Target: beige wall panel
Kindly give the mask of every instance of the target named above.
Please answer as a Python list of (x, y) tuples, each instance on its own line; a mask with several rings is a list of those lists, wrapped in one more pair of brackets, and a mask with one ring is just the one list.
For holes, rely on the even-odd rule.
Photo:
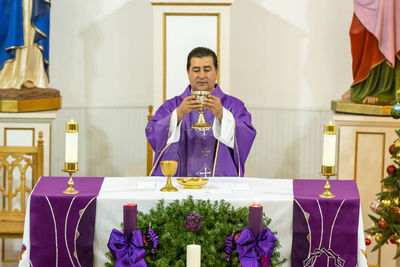
[(344, 180), (350, 180), (354, 179), (354, 168), (355, 148), (354, 150), (355, 144), (355, 127), (348, 127), (342, 126), (344, 127), (340, 127), (339, 134), (338, 143), (339, 147), (338, 148), (338, 178)]
[[(380, 181), (382, 178), (382, 164), (383, 156), (382, 149), (384, 146), (385, 137), (384, 133), (376, 133), (356, 132), (357, 147), (355, 148), (357, 157), (355, 160), (356, 179), (360, 195), (364, 228), (366, 229), (374, 225), (372, 221), (368, 216), (371, 212), (369, 207), (371, 202), (376, 199), (376, 193), (381, 191)], [(367, 249), (368, 260), (369, 264), (376, 264), (380, 261), (378, 259), (379, 257), (378, 252), (371, 253), (373, 246), (369, 245)], [(375, 245), (375, 240), (373, 240), (373, 245)], [(389, 266), (388, 264), (383, 266)]]

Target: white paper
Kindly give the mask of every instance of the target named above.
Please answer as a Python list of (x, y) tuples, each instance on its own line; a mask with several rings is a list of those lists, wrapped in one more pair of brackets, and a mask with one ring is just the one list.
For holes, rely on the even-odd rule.
[(137, 182), (137, 188), (140, 189), (154, 189), (155, 187), (155, 182)]
[(249, 184), (245, 183), (238, 183), (234, 184), (231, 184), (231, 187), (232, 191), (250, 191), (250, 189)]

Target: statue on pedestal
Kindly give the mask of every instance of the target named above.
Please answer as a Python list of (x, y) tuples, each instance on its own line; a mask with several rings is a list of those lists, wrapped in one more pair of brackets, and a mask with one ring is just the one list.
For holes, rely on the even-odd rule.
[(356, 103), (368, 104), (391, 105), (396, 104), (396, 92), (400, 87), (400, 2), (397, 0), (354, 0), (354, 15), (350, 30), (351, 46), (353, 61), (353, 75), (354, 81), (349, 90), (343, 94), (342, 99), (350, 99)]
[[(18, 1), (0, 0), (0, 111), (11, 112), (17, 112), (56, 109), (60, 109), (60, 94), (58, 90), (48, 88), (49, 44), (50, 2), (50, 0), (22, 0)], [(16, 105), (9, 105), (13, 103)]]

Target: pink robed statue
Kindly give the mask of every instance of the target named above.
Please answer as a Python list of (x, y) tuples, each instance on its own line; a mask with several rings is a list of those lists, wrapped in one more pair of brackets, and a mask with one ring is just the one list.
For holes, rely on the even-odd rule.
[(400, 1), (396, 0), (354, 0), (354, 15), (350, 30), (351, 46), (353, 61), (353, 76), (354, 80), (350, 90), (345, 93), (342, 98), (351, 98), (353, 102), (368, 104), (394, 104), (396, 101), (396, 92), (400, 87)]

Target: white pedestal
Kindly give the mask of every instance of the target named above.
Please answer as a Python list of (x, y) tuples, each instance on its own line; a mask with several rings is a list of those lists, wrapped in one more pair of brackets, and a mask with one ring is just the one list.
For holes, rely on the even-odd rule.
[(43, 173), (46, 177), (51, 175), (51, 139), (52, 123), (56, 116), (56, 111), (31, 112), (27, 113), (0, 113), (0, 145), (17, 146), (37, 146), (38, 135), (39, 131), (43, 131), (44, 149), (44, 160)]
[[(334, 114), (333, 119), (338, 125), (339, 132), (338, 135), (338, 179), (343, 180), (356, 180), (359, 190), (365, 230), (374, 224), (367, 214), (373, 213), (370, 209), (370, 203), (376, 199), (376, 194), (382, 190), (380, 181), (387, 176), (386, 167), (392, 164), (391, 156), (389, 152), (389, 147), (397, 137), (395, 130), (400, 128), (400, 120), (396, 120), (390, 117), (368, 116), (340, 114)], [(371, 252), (376, 240), (372, 238), (372, 244), (367, 247), (368, 262), (369, 266), (383, 266), (387, 267), (396, 266), (396, 261), (392, 260), (396, 251), (396, 246), (391, 244), (383, 246), (379, 251)]]

